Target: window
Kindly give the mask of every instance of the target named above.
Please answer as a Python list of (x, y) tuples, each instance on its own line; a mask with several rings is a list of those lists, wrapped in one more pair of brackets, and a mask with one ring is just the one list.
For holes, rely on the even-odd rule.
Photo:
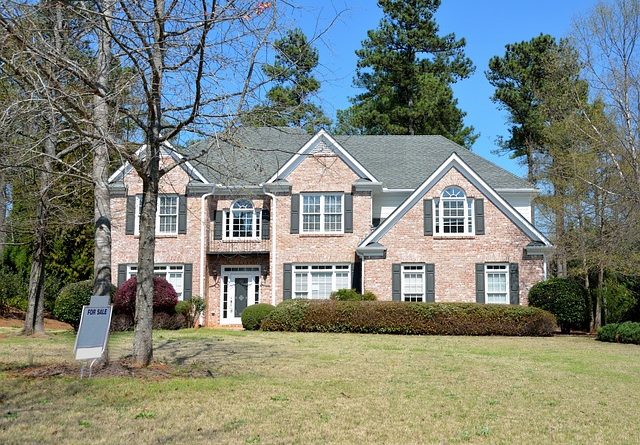
[(424, 265), (402, 265), (402, 300), (408, 302), (421, 302), (425, 301), (425, 274)]
[(487, 303), (500, 304), (509, 304), (509, 271), (508, 264), (485, 264), (485, 275), (486, 289), (485, 302)]
[(254, 208), (253, 204), (250, 200), (242, 199), (234, 202), (229, 210), (224, 212), (224, 239), (255, 239), (260, 237), (261, 223), (261, 216), (258, 211)]
[[(176, 235), (178, 232), (178, 196), (164, 195), (158, 196), (158, 202), (156, 216), (156, 234), (163, 235)], [(139, 235), (139, 221), (142, 208), (142, 196), (137, 194), (135, 208), (134, 231), (135, 235)]]
[[(172, 285), (177, 294), (180, 301), (183, 299), (184, 281), (184, 266), (180, 264), (174, 265), (155, 265), (154, 270), (154, 275), (164, 278)], [(127, 268), (127, 279), (137, 275), (137, 265), (129, 265)]]
[(475, 230), (474, 223), (474, 200), (466, 197), (464, 191), (458, 187), (452, 186), (445, 189), (442, 193), (439, 199), (434, 199), (434, 224), (435, 234), (440, 235), (473, 234)]
[(328, 299), (332, 292), (340, 289), (351, 288), (351, 284), (350, 265), (293, 265), (294, 280), (293, 284), (294, 298), (315, 299)]
[(302, 233), (343, 233), (343, 194), (301, 194), (302, 206), (302, 210), (301, 214), (302, 222)]

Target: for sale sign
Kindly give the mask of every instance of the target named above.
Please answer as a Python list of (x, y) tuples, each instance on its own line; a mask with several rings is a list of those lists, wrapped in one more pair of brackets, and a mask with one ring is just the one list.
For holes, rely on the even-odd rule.
[(81, 318), (74, 349), (76, 360), (89, 360), (101, 358), (103, 354), (107, 344), (112, 311), (112, 306), (90, 306), (83, 306)]

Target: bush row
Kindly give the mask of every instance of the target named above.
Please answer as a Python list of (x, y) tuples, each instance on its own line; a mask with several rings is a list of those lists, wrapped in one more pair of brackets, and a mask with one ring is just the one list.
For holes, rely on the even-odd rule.
[(640, 323), (634, 322), (625, 322), (623, 323), (614, 323), (608, 324), (600, 328), (597, 333), (597, 340), (605, 342), (632, 343), (640, 345)]
[(548, 312), (537, 308), (520, 306), (486, 305), (471, 303), (416, 303), (381, 301), (330, 301), (289, 300), (280, 304), (262, 321), (261, 329), (271, 331), (331, 332), (439, 335), (494, 335), (517, 336), (552, 336), (556, 323), (554, 316)]

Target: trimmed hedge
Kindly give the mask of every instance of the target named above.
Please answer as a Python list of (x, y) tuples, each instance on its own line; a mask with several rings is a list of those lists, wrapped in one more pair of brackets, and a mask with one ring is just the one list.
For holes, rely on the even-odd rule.
[(262, 322), (275, 308), (275, 307), (269, 304), (263, 303), (251, 305), (244, 309), (241, 315), (242, 324), (244, 329), (249, 330), (259, 330)]
[[(170, 314), (175, 314), (175, 307), (178, 303), (178, 297), (172, 285), (165, 279), (161, 277), (154, 277), (153, 313), (159, 313), (164, 312)], [(135, 315), (135, 307), (137, 280), (135, 276), (120, 285), (115, 294), (114, 301), (114, 312), (127, 314), (131, 315)]]
[(330, 298), (331, 300), (344, 301), (373, 301), (377, 300), (377, 299), (374, 293), (370, 291), (367, 291), (363, 294), (358, 293), (355, 289), (341, 289), (331, 293)]
[(262, 323), (261, 329), (269, 331), (330, 332), (339, 332), (417, 335), (493, 335), (516, 336), (552, 336), (555, 328), (555, 318), (551, 313), (537, 308), (521, 306), (489, 305), (470, 303), (418, 303), (379, 301), (335, 301), (287, 300), (277, 306)]
[[(93, 291), (93, 280), (87, 280), (69, 284), (63, 287), (55, 301), (53, 312), (54, 317), (58, 320), (70, 324), (76, 332), (80, 323), (83, 305), (89, 305)], [(113, 299), (116, 288), (112, 284), (111, 289), (111, 298)]]
[(529, 305), (549, 311), (555, 316), (562, 333), (569, 333), (572, 328), (582, 328), (587, 326), (590, 320), (589, 301), (588, 294), (582, 285), (570, 278), (552, 278), (536, 284), (530, 289), (528, 296)]
[(610, 323), (600, 328), (597, 333), (596, 339), (605, 342), (610, 342), (627, 343), (640, 345), (640, 323), (634, 322), (625, 322), (623, 323)]

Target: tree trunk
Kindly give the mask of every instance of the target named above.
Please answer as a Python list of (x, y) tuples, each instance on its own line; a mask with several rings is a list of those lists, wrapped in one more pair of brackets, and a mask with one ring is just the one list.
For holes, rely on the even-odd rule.
[(8, 195), (7, 184), (4, 171), (0, 171), (0, 258), (5, 245), (6, 235), (6, 218), (8, 199)]
[(598, 284), (596, 292), (596, 305), (595, 314), (592, 326), (592, 331), (595, 332), (601, 327), (603, 323), (602, 314), (604, 305), (603, 296), (604, 267), (601, 263), (598, 270)]
[(94, 211), (95, 233), (94, 266), (94, 295), (109, 296), (111, 283), (111, 217), (108, 185), (109, 171), (109, 152), (106, 140), (109, 132), (108, 107), (106, 100), (108, 92), (108, 75), (111, 56), (111, 46), (109, 32), (113, 10), (113, 0), (106, 0), (103, 5), (104, 19), (98, 30), (97, 81), (99, 93), (94, 95), (94, 119), (98, 139), (94, 142), (92, 178), (94, 185)]
[(49, 214), (49, 196), (52, 185), (52, 160), (55, 155), (54, 131), (55, 127), (55, 117), (49, 115), (49, 119), (46, 137), (44, 143), (43, 163), (41, 172), (36, 216), (34, 250), (32, 256), (28, 296), (28, 304), (23, 331), (24, 335), (31, 335), (35, 333), (44, 333), (44, 300), (46, 245), (47, 239), (47, 226)]

